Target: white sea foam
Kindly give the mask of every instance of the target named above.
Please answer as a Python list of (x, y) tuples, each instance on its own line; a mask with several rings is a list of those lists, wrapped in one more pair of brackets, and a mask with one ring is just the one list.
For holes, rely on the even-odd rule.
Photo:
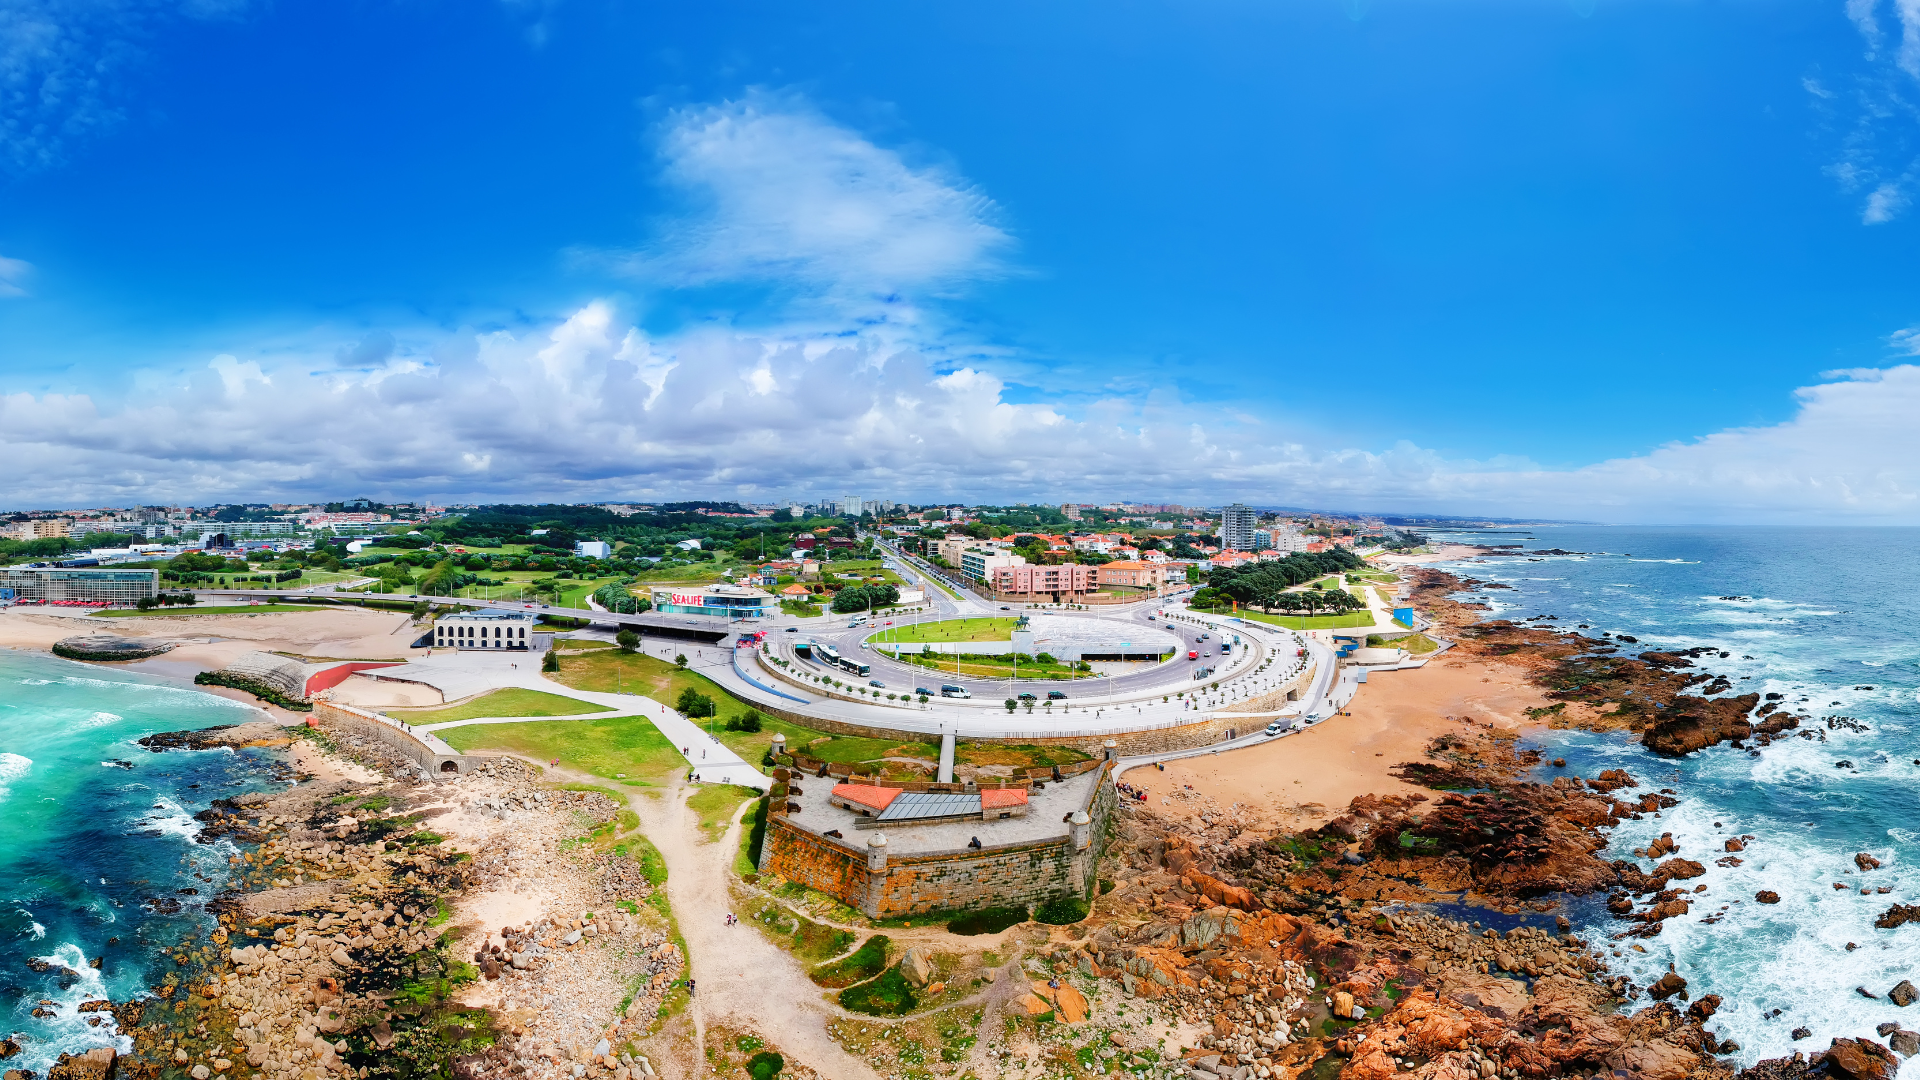
[(24, 756), (8, 752), (0, 752), (0, 801), (10, 796), (10, 783), (24, 777), (28, 772), (32, 764), (32, 760)]
[[(46, 996), (60, 1005), (53, 1017), (38, 1021), (33, 1040), (25, 1044), (22, 1055), (8, 1063), (44, 1073), (61, 1053), (76, 1054), (96, 1047), (109, 1046), (123, 1054), (132, 1050), (132, 1039), (120, 1033), (112, 1012), (80, 1013), (77, 1008), (84, 1002), (112, 996), (99, 971), (94, 969), (80, 946), (71, 942), (59, 944), (51, 953), (40, 958), (51, 964), (58, 964), (72, 972), (70, 985), (65, 991), (47, 985), (31, 992), (36, 998)], [(97, 1027), (89, 1026), (88, 1021), (96, 1016), (103, 1022)]]
[(147, 827), (166, 835), (176, 836), (190, 840), (200, 832), (202, 826), (177, 803), (163, 796), (157, 799), (145, 822)]

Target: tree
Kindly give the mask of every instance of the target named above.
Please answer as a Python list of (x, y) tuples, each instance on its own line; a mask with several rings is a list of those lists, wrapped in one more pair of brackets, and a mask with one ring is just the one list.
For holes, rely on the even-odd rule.
[(1018, 705), (1017, 699), (1011, 698), (1006, 698), (1003, 703), (1006, 709), (1010, 714), (1014, 713)]
[(675, 709), (686, 717), (693, 718), (709, 717), (715, 715), (717, 711), (713, 700), (710, 696), (700, 693), (692, 687), (685, 687), (676, 700)]
[(640, 640), (639, 636), (634, 630), (622, 628), (616, 635), (616, 643), (620, 650), (627, 653), (633, 653), (638, 647)]
[(725, 730), (755, 733), (759, 732), (763, 729), (764, 719), (756, 710), (748, 709), (745, 713), (727, 720), (725, 726)]
[(688, 666), (688, 658), (683, 654), (677, 654), (674, 660), (676, 667), (684, 669)]
[(542, 661), (542, 670), (545, 672), (556, 672), (560, 670), (558, 653), (550, 648), (544, 655)]

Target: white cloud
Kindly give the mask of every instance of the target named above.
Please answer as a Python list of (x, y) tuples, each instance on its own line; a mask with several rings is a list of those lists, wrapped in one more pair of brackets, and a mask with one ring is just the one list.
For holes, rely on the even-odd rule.
[(1868, 57), (1871, 59), (1881, 40), (1881, 32), (1875, 12), (1876, 0), (1846, 0), (1845, 9), (1847, 16), (1856, 26), (1866, 40), (1868, 47)]
[(69, 141), (117, 123), (121, 114), (116, 83), (119, 73), (138, 53), (136, 43), (154, 23), (179, 15), (200, 20), (233, 15), (247, 7), (247, 0), (162, 0), (150, 3), (127, 0), (0, 0), (0, 167), (25, 172), (58, 162)]
[[(1113, 397), (1086, 408), (1008, 401), (1005, 382), (986, 366), (937, 371), (920, 353), (863, 334), (787, 337), (707, 330), (659, 341), (633, 328), (611, 303), (593, 302), (535, 333), (465, 333), (440, 343), (442, 359), (410, 370), (346, 376), (322, 361), (332, 350), (319, 346), (273, 365), (223, 354), (195, 373), (115, 407), (82, 396), (17, 394), (0, 399), (0, 507), (26, 507), (143, 501), (332, 497), (348, 491), (489, 499), (833, 496), (852, 489), (905, 499), (1137, 497), (1638, 521), (1842, 520), (1920, 522), (1920, 466), (1906, 450), (1912, 416), (1920, 415), (1920, 365), (1847, 372), (1798, 392), (1798, 414), (1779, 425), (1731, 430), (1576, 470), (1547, 470), (1525, 460), (1457, 461), (1406, 442), (1382, 451), (1304, 446), (1273, 424), (1247, 425), (1215, 408), (1147, 396)], [(423, 357), (433, 342), (403, 334), (402, 356)]]
[(696, 209), (666, 227), (659, 243), (624, 260), (630, 272), (675, 286), (747, 281), (768, 282), (842, 300), (886, 296), (902, 290), (940, 289), (1000, 272), (1011, 238), (999, 225), (997, 206), (970, 184), (940, 168), (910, 165), (899, 153), (878, 146), (794, 98), (755, 92), (738, 101), (678, 111), (666, 128), (661, 149), (666, 179), (686, 193)]
[(0, 257), (0, 298), (15, 298), (27, 296), (27, 291), (21, 283), (30, 273), (32, 268), (30, 264), (22, 260), (4, 257)]
[(1908, 197), (1899, 185), (1891, 182), (1879, 185), (1868, 197), (1862, 213), (1862, 221), (1866, 224), (1881, 224), (1891, 220), (1907, 205)]

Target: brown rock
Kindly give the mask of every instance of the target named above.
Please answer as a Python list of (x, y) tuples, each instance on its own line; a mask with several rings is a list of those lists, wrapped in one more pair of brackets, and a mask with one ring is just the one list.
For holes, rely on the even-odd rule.
[(1779, 903), (1781, 898), (1778, 893), (1770, 890), (1762, 890), (1756, 893), (1755, 898), (1756, 902), (1763, 904), (1775, 904)]
[(1700, 1063), (1699, 1055), (1685, 1048), (1663, 1040), (1628, 1045), (1606, 1060), (1610, 1066), (1646, 1080), (1685, 1080)]
[(1873, 1040), (1836, 1038), (1823, 1057), (1830, 1072), (1854, 1080), (1893, 1080), (1898, 1070), (1898, 1060), (1889, 1050)]
[(1865, 852), (1860, 852), (1853, 857), (1858, 869), (1864, 872), (1880, 868), (1882, 864), (1878, 859)]
[(102, 1047), (77, 1055), (61, 1054), (57, 1062), (49, 1069), (48, 1080), (110, 1080), (114, 1076), (117, 1054), (113, 1048)]
[(1687, 984), (1686, 980), (1670, 970), (1657, 981), (1648, 987), (1648, 992), (1654, 999), (1663, 1001), (1686, 988)]
[(1887, 996), (1896, 1006), (1905, 1007), (1913, 1003), (1920, 994), (1916, 989), (1911, 981), (1903, 980), (1889, 991)]
[(1737, 838), (1729, 838), (1725, 843), (1724, 847), (1726, 852), (1740, 852), (1745, 850), (1745, 845), (1743, 841)]
[(1687, 1011), (1687, 1016), (1692, 1020), (1703, 1023), (1712, 1017), (1722, 1002), (1720, 995), (1707, 994), (1703, 996), (1691, 1004)]
[(1661, 863), (1656, 867), (1655, 874), (1673, 880), (1684, 880), (1703, 876), (1706, 869), (1698, 862), (1686, 859), (1674, 858)]

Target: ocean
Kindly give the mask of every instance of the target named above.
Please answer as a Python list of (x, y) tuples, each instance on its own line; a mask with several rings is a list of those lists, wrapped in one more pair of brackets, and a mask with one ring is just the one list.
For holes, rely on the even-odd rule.
[[(6, 1064), (43, 1074), (58, 1054), (107, 1045), (129, 1049), (109, 1014), (79, 1014), (75, 1007), (93, 997), (124, 1001), (182, 967), (164, 952), (192, 932), (203, 942), (214, 921), (204, 904), (225, 889), (234, 848), (225, 841), (199, 844), (197, 814), (219, 798), (267, 787), (275, 751), (147, 751), (135, 742), (146, 734), (244, 722), (262, 715), (256, 709), (161, 679), (0, 648), (0, 1003), (7, 1031), (25, 1035), (24, 1051)], [(34, 1017), (42, 1002), (50, 1002), (54, 1016)]]
[[(1900, 1009), (1885, 996), (1903, 978), (1920, 982), (1920, 923), (1883, 931), (1872, 924), (1892, 903), (1920, 903), (1920, 640), (1912, 624), (1920, 603), (1920, 529), (1886, 528), (1535, 527), (1432, 533), (1436, 539), (1590, 553), (1473, 560), (1440, 568), (1513, 587), (1473, 594), (1494, 606), (1491, 618), (1559, 617), (1534, 625), (1638, 637), (1637, 650), (1710, 647), (1730, 655), (1695, 661), (1697, 668), (1732, 680), (1730, 694), (1777, 693), (1819, 739), (1787, 738), (1753, 754), (1722, 744), (1677, 760), (1653, 756), (1626, 734), (1547, 732), (1539, 741), (1548, 758), (1565, 756), (1569, 772), (1590, 777), (1605, 768), (1625, 768), (1644, 785), (1678, 791), (1679, 806), (1616, 828), (1606, 858), (1622, 858), (1671, 831), (1682, 856), (1707, 866), (1690, 915), (1669, 919), (1653, 939), (1606, 940), (1631, 924), (1611, 919), (1597, 902), (1573, 905), (1579, 935), (1608, 948), (1614, 968), (1644, 986), (1674, 966), (1695, 998), (1711, 992), (1724, 999), (1710, 1028), (1740, 1044), (1740, 1063), (1827, 1048), (1831, 1037), (1868, 1035), (1883, 1021), (1920, 1029), (1920, 1005)], [(1729, 837), (1751, 835), (1738, 867), (1717, 865)], [(1883, 868), (1862, 873), (1854, 865), (1856, 852), (1873, 854)], [(1754, 901), (1761, 889), (1779, 893), (1776, 906)], [(1860, 895), (1862, 886), (1892, 886), (1892, 893)], [(1790, 1032), (1802, 1026), (1812, 1035), (1796, 1042)], [(1562, 773), (1543, 767), (1542, 781)]]

